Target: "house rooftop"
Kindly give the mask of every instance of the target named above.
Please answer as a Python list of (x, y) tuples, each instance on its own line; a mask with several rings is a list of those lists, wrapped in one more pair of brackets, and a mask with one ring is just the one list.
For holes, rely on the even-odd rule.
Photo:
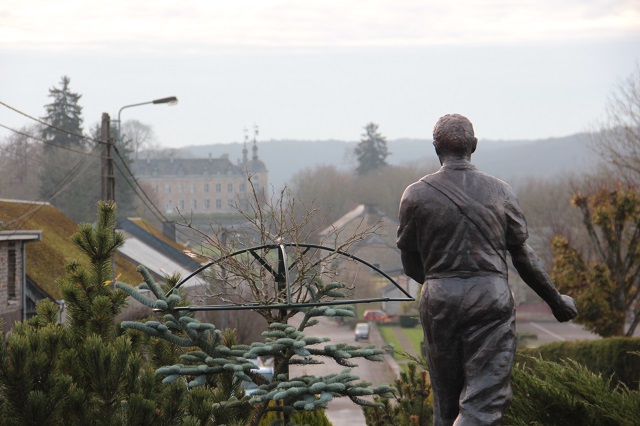
[[(50, 203), (19, 200), (0, 199), (0, 231), (5, 234), (14, 233), (23, 233), (35, 230), (41, 231), (41, 241), (30, 245), (26, 251), (27, 263), (27, 276), (54, 299), (62, 299), (56, 280), (66, 275), (65, 264), (68, 259), (74, 259), (83, 265), (88, 266), (88, 260), (72, 242), (70, 238), (78, 229), (78, 225)], [(141, 276), (136, 270), (136, 266), (120, 255), (116, 255), (116, 269), (121, 281), (133, 284), (141, 281)]]

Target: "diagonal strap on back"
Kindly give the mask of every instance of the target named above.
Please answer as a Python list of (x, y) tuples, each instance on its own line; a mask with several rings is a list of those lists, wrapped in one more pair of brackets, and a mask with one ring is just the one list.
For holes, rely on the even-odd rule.
[(502, 252), (496, 246), (495, 241), (502, 237), (500, 232), (494, 228), (500, 222), (495, 213), (469, 196), (459, 188), (453, 184), (450, 180), (443, 178), (443, 173), (432, 175), (429, 181), (422, 179), (419, 180), (430, 186), (438, 191), (451, 201), (470, 222), (476, 227), (499, 256)]

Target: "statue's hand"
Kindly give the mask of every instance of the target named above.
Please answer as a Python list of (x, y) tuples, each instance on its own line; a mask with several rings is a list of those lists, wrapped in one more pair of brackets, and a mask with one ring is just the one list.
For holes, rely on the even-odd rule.
[(570, 296), (566, 295), (561, 295), (561, 300), (559, 305), (553, 308), (553, 313), (556, 319), (560, 322), (566, 322), (576, 317), (577, 313), (577, 309), (574, 300)]

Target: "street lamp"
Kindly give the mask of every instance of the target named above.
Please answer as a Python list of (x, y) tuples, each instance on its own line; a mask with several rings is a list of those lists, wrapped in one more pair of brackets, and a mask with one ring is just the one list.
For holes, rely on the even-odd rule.
[[(103, 133), (103, 139), (107, 140), (104, 149), (102, 168), (102, 199), (107, 200), (115, 200), (115, 180), (113, 172), (113, 160), (111, 156), (111, 148), (113, 143), (109, 137), (107, 129), (106, 137)], [(121, 142), (121, 114), (124, 109), (149, 104), (162, 104), (175, 105), (178, 101), (177, 97), (173, 96), (169, 97), (161, 98), (150, 101), (122, 106), (118, 112), (117, 127), (116, 141)], [(104, 113), (103, 116), (103, 129), (110, 127), (112, 127), (108, 125), (105, 127), (104, 117), (106, 116), (107, 124), (109, 119), (108, 114)]]
[(177, 105), (178, 101), (177, 97), (173, 96), (170, 97), (162, 98), (151, 101), (139, 103), (128, 105), (121, 107), (118, 113), (118, 127), (120, 130), (120, 122), (121, 124), (120, 118), (122, 110), (127, 108), (139, 106), (149, 104), (162, 104)]
[(118, 142), (121, 142), (120, 138), (121, 136), (121, 114), (124, 109), (143, 105), (152, 104), (167, 104), (171, 106), (178, 104), (178, 98), (174, 96), (162, 98), (150, 101), (139, 103), (127, 105), (124, 106), (119, 109), (117, 122), (118, 124), (118, 132), (117, 136)]

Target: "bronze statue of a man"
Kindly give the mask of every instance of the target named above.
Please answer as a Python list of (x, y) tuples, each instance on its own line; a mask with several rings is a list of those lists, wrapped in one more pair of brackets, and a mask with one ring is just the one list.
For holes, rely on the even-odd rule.
[(471, 122), (460, 114), (450, 114), (439, 119), (433, 130), (434, 146), (442, 166), (438, 172), (425, 176), (405, 189), (400, 206), (397, 245), (400, 250), (405, 273), (417, 282), (424, 284), (420, 309), (427, 347), (429, 370), (434, 396), (434, 425), (498, 425), (512, 398), (510, 379), (516, 345), (514, 301), (507, 280), (507, 250), (511, 255), (513, 264), (521, 277), (551, 308), (557, 320), (563, 322), (573, 319), (578, 314), (573, 299), (557, 291), (536, 254), (527, 244), (528, 233), (525, 219), (513, 190), (504, 182), (479, 171), (470, 161), (477, 144)]

